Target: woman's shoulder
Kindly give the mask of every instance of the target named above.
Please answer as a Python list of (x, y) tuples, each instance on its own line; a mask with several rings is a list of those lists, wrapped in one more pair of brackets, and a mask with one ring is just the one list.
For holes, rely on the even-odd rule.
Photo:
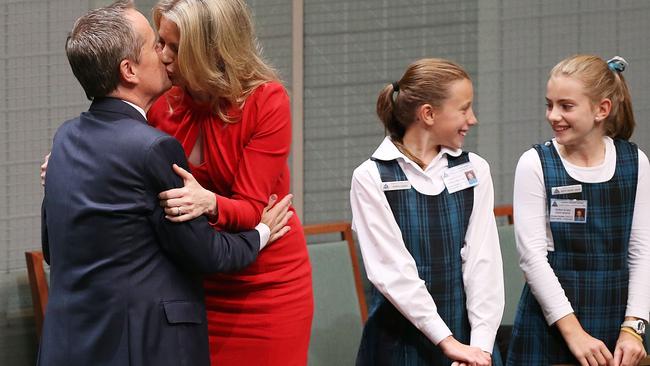
[(282, 83), (278, 81), (268, 81), (256, 87), (244, 103), (244, 109), (253, 108), (260, 110), (274, 110), (278, 108), (289, 108), (290, 103), (288, 94)]
[(172, 87), (172, 88), (159, 97), (152, 105), (147, 113), (148, 119), (153, 120), (168, 116), (181, 107), (191, 99), (184, 97), (185, 93), (180, 87)]
[(249, 97), (258, 100), (265, 100), (271, 97), (286, 96), (288, 99), (288, 94), (284, 86), (281, 82), (273, 80), (274, 81), (268, 81), (261, 84), (256, 87)]

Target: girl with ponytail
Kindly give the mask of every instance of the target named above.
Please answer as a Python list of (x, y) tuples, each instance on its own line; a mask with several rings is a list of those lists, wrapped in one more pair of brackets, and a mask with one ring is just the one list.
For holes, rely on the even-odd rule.
[(468, 130), (478, 122), (472, 109), (473, 91), (469, 75), (457, 64), (443, 59), (422, 59), (411, 64), (399, 81), (385, 86), (378, 96), (377, 113), (388, 135), (371, 157), (354, 171), (350, 195), (354, 228), (357, 233), (373, 295), (357, 358), (357, 365), (500, 365), (500, 355), (493, 352), (495, 337), (504, 309), (504, 291), (501, 259), (497, 232), (493, 211), (493, 186), (487, 162), (475, 154), (464, 152), (461, 148)]
[(637, 365), (645, 355), (642, 339), (650, 308), (650, 229), (645, 221), (650, 213), (650, 166), (647, 156), (630, 141), (635, 124), (629, 92), (623, 74), (628, 62), (618, 56), (606, 62), (596, 56), (576, 55), (561, 61), (551, 71), (546, 94), (546, 117), (553, 130), (554, 138), (525, 152), (517, 165), (514, 187), (514, 216), (516, 237), (521, 266), (527, 281), (522, 293), (514, 326), (507, 365), (542, 365), (559, 364), (600, 365)]

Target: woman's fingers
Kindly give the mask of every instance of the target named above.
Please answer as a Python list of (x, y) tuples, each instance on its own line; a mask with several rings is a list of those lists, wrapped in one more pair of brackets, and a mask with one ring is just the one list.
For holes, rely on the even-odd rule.
[(172, 169), (173, 167), (173, 171), (185, 181), (191, 180), (195, 180), (195, 179), (191, 173), (176, 164), (173, 164)]
[(187, 192), (188, 191), (184, 188), (176, 188), (161, 192), (158, 196), (159, 200), (166, 200), (178, 198), (183, 197)]

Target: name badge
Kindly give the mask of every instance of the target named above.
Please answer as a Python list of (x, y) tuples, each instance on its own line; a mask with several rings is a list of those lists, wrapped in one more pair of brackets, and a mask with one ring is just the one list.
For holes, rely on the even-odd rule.
[(382, 182), (382, 190), (384, 191), (405, 190), (410, 189), (412, 184), (408, 181), (395, 181), (393, 182)]
[(449, 193), (453, 193), (459, 191), (476, 186), (479, 183), (473, 165), (469, 162), (447, 169), (443, 174), (443, 181)]
[(551, 199), (550, 218), (550, 222), (559, 222), (583, 224), (587, 222), (587, 200)]
[(582, 192), (582, 185), (578, 184), (576, 185), (565, 186), (557, 187), (552, 187), (551, 190), (552, 195), (557, 195), (574, 193), (578, 193)]

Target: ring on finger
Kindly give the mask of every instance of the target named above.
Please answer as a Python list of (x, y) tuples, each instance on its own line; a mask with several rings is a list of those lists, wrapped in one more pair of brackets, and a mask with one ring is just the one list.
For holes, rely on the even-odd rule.
[(178, 206), (176, 208), (177, 212), (176, 210), (176, 216), (181, 216), (182, 214), (181, 208), (182, 207)]

